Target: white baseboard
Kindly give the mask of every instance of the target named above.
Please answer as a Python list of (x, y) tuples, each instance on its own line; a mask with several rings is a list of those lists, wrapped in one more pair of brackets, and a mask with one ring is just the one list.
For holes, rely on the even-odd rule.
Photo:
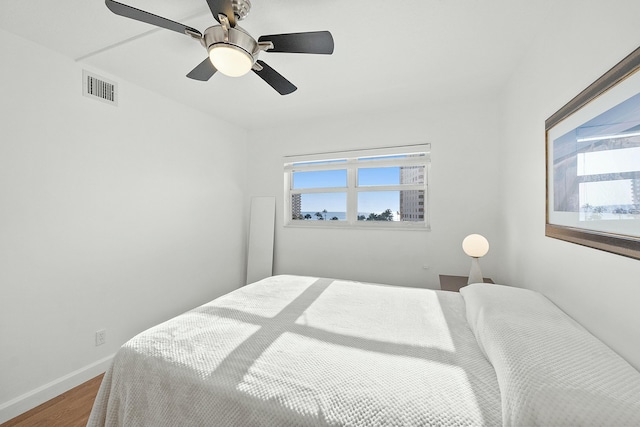
[(55, 397), (99, 375), (107, 370), (114, 356), (113, 354), (77, 370), (26, 393), (0, 405), (0, 424), (1, 424)]

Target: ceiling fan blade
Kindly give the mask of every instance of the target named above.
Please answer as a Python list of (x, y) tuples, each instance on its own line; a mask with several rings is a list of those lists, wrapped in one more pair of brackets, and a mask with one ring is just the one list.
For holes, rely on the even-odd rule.
[(262, 61), (258, 59), (257, 63), (262, 67), (262, 70), (258, 71), (255, 69), (251, 70), (255, 73), (279, 93), (282, 95), (286, 95), (292, 93), (298, 88), (290, 82), (272, 68)]
[(221, 24), (218, 14), (225, 14), (232, 28), (236, 26), (236, 19), (232, 5), (231, 0), (207, 0), (211, 12), (216, 20)]
[(330, 31), (318, 31), (316, 32), (293, 33), (287, 34), (266, 35), (259, 37), (259, 42), (265, 42), (269, 41), (273, 43), (274, 49), (268, 49), (267, 52), (305, 53), (316, 54), (332, 54), (334, 49), (334, 41)]
[(207, 81), (215, 74), (217, 70), (213, 65), (208, 57), (203, 61), (190, 72), (187, 75), (187, 77), (196, 80), (203, 81)]
[(106, 6), (115, 14), (139, 21), (157, 26), (163, 28), (175, 31), (184, 34), (201, 37), (203, 35), (197, 30), (179, 23), (150, 13), (121, 3), (111, 0), (105, 0)]

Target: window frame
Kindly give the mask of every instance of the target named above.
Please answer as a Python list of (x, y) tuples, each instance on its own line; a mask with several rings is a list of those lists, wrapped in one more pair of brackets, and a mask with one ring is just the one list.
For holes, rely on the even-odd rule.
[[(413, 230), (430, 230), (430, 215), (429, 190), (431, 157), (430, 156), (430, 144), (414, 144), (401, 146), (286, 156), (283, 157), (284, 173), (284, 227), (323, 228), (380, 229)], [(423, 191), (424, 217), (422, 221), (358, 221), (358, 194), (368, 192), (397, 191), (408, 191), (411, 190)], [(346, 193), (346, 219), (340, 221), (292, 220), (293, 209), (292, 200), (294, 194), (311, 194), (313, 193)], [(403, 184), (358, 186), (358, 169), (368, 168), (399, 167), (404, 166), (424, 166), (424, 182), (420, 184)], [(346, 187), (324, 187), (293, 189), (293, 172), (322, 171), (324, 170), (347, 170)], [(374, 159), (378, 157), (405, 155), (422, 154), (422, 156), (398, 158), (390, 158)]]

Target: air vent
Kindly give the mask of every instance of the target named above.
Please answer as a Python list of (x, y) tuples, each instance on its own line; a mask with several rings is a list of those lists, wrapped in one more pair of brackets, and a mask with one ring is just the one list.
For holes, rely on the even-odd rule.
[(108, 80), (83, 70), (83, 95), (109, 104), (117, 106), (118, 101), (117, 92), (117, 83)]

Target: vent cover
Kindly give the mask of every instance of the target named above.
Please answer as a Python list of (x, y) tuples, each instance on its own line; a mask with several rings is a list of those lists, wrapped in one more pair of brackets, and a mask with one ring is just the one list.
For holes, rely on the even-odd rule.
[(117, 106), (118, 102), (117, 89), (117, 83), (113, 82), (84, 70), (83, 71), (83, 95), (93, 99), (99, 100), (106, 103)]

